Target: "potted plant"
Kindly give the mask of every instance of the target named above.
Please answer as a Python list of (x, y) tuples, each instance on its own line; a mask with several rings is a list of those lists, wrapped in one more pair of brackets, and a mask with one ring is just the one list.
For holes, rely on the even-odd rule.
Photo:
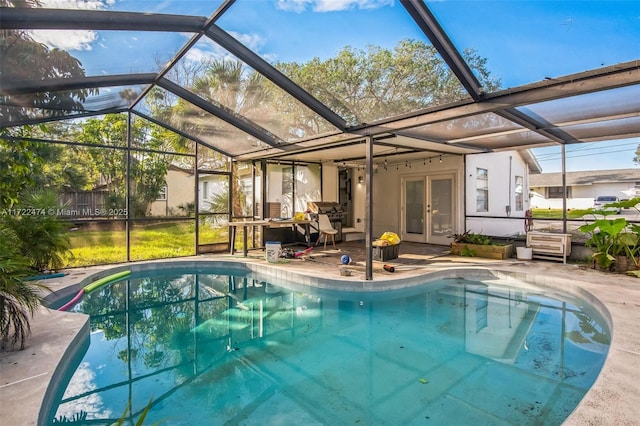
[(451, 254), (466, 256), (472, 256), (495, 259), (503, 259), (513, 257), (513, 244), (495, 244), (489, 236), (468, 231), (461, 234), (455, 234), (451, 236), (454, 240), (451, 244)]
[(624, 218), (606, 219), (607, 216), (615, 213), (615, 208), (633, 208), (640, 203), (640, 197), (629, 200), (608, 204), (599, 210), (589, 209), (588, 212), (594, 215), (594, 221), (581, 226), (580, 231), (586, 233), (589, 237), (585, 244), (594, 250), (592, 257), (596, 268), (607, 271), (624, 272), (630, 272), (634, 275), (640, 276), (638, 271), (640, 251), (640, 225), (630, 223)]

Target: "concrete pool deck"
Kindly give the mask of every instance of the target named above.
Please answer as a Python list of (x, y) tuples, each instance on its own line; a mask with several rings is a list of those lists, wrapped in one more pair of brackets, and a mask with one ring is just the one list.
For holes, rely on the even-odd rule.
[[(501, 261), (450, 256), (446, 247), (402, 243), (400, 257), (386, 262), (400, 267), (393, 273), (383, 271), (379, 262), (375, 263), (373, 281), (365, 281), (363, 267), (356, 265), (344, 267), (339, 265), (340, 255), (347, 253), (358, 263), (364, 259), (362, 247), (347, 244), (338, 244), (338, 250), (313, 250), (318, 254), (311, 259), (303, 260), (298, 259), (279, 264), (266, 264), (263, 252), (250, 253), (249, 257), (222, 255), (210, 255), (141, 263), (145, 269), (151, 270), (168, 263), (197, 263), (217, 260), (246, 263), (259, 272), (269, 271), (276, 278), (290, 279), (294, 278), (312, 286), (318, 284), (318, 277), (322, 277), (323, 286), (347, 289), (389, 289), (431, 276), (442, 277), (460, 270), (487, 269), (500, 276), (519, 279), (546, 288), (581, 295), (607, 311), (612, 326), (612, 341), (607, 359), (596, 382), (564, 424), (569, 425), (587, 425), (604, 424), (627, 425), (637, 424), (640, 417), (640, 291), (640, 280), (622, 275), (603, 273), (577, 265), (543, 261), (520, 261), (513, 259)], [(57, 381), (58, 365), (71, 357), (68, 349), (88, 334), (88, 319), (85, 315), (55, 311), (42, 308), (32, 320), (32, 334), (22, 351), (0, 352), (0, 414), (4, 425), (30, 425), (43, 424), (41, 408), (49, 404), (47, 390), (49, 383)], [(67, 270), (68, 275), (45, 282), (61, 298), (75, 294), (83, 281), (98, 273), (104, 275), (116, 268), (125, 269), (137, 264), (125, 264)], [(341, 276), (340, 269), (349, 268), (352, 276)]]

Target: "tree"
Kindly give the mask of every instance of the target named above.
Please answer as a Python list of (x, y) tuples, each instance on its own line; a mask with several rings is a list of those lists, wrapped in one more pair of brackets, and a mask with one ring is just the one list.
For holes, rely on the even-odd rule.
[[(10, 225), (22, 225), (22, 229), (27, 229), (26, 221), (32, 219), (26, 216), (18, 217), (11, 214), (0, 218), (0, 332), (1, 346), (16, 345), (23, 349), (27, 337), (30, 332), (30, 317), (43, 302), (39, 292), (46, 287), (34, 281), (27, 281), (26, 277), (33, 273), (33, 268), (47, 257), (55, 256), (57, 251), (50, 252), (40, 259), (30, 258), (21, 253), (26, 245), (42, 244), (42, 240), (21, 238)], [(49, 79), (77, 78), (85, 75), (80, 62), (64, 51), (50, 48), (33, 40), (28, 31), (0, 30), (0, 55), (3, 59), (1, 81), (16, 83)], [(46, 152), (53, 153), (53, 148), (12, 137), (28, 136), (32, 129), (28, 127), (2, 129), (0, 136), (0, 208), (11, 208), (21, 203), (21, 197), (25, 191), (37, 186), (46, 166)], [(0, 121), (4, 124), (32, 118), (51, 116), (61, 116), (71, 111), (82, 111), (84, 101), (89, 94), (98, 92), (93, 89), (63, 90), (20, 95), (0, 95)], [(35, 7), (40, 5), (37, 0), (0, 0), (0, 7)], [(41, 218), (49, 225), (45, 232), (49, 232), (60, 223), (55, 217)]]
[[(0, 30), (0, 55), (3, 59), (2, 70), (2, 80), (9, 82), (23, 82), (84, 77), (85, 73), (81, 63), (67, 52), (56, 48), (51, 49), (43, 44), (36, 42), (31, 36), (29, 31), (17, 30)], [(0, 96), (0, 118), (9, 123), (27, 118), (33, 118), (37, 116), (62, 116), (73, 111), (84, 111), (83, 103), (89, 95), (98, 93), (98, 89), (76, 89), (78, 90), (51, 91), (20, 95)], [(7, 6), (35, 7), (39, 3), (35, 1), (18, 1), (12, 2), (1, 0), (0, 5)]]
[[(10, 208), (18, 203), (20, 194), (25, 188), (35, 186), (35, 177), (41, 175), (44, 165), (44, 159), (38, 152), (38, 145), (24, 140), (7, 139), (7, 133), (3, 130), (0, 134), (0, 208)], [(26, 126), (19, 129), (17, 133), (21, 135), (27, 135), (31, 129)]]
[[(82, 123), (76, 136), (77, 140), (90, 146), (88, 150), (93, 166), (101, 178), (101, 182), (94, 182), (95, 187), (102, 183), (112, 195), (113, 202), (120, 204), (111, 207), (123, 208), (126, 194), (127, 172), (127, 141), (128, 133), (127, 116), (123, 114), (109, 114), (100, 119), (96, 118), (89, 119)], [(131, 178), (129, 182), (131, 205), (136, 216), (143, 216), (147, 213), (150, 203), (157, 198), (160, 191), (165, 184), (166, 175), (171, 160), (170, 156), (155, 152), (155, 150), (168, 150), (163, 141), (155, 137), (164, 133), (149, 132), (148, 123), (144, 120), (133, 120), (130, 129), (132, 145), (141, 151), (132, 151), (129, 165)]]
[(145, 153), (136, 158), (132, 158), (131, 163), (131, 179), (130, 184), (132, 201), (135, 200), (136, 205), (133, 212), (135, 216), (143, 216), (147, 215), (150, 205), (153, 201), (157, 199), (162, 189), (166, 184), (166, 177), (169, 166), (169, 162), (165, 157), (160, 154), (152, 153)]
[(633, 160), (636, 164), (640, 164), (640, 146), (639, 144), (636, 150), (635, 155), (633, 159)]
[[(109, 114), (101, 118), (91, 118), (80, 124), (76, 138), (80, 142), (90, 146), (89, 153), (93, 164), (99, 171), (103, 182), (109, 191), (124, 191), (124, 186), (126, 174), (126, 153), (124, 149), (127, 145), (127, 129), (126, 114)], [(109, 149), (105, 147), (121, 148), (119, 149)]]
[[(366, 51), (346, 46), (336, 57), (322, 61), (316, 58), (304, 64), (290, 63), (277, 63), (276, 67), (353, 125), (369, 122), (449, 102), (454, 102), (469, 96), (433, 47), (421, 41), (403, 40), (392, 50), (370, 45)], [(270, 99), (291, 117), (286, 121), (296, 124), (290, 128), (291, 134), (314, 134), (329, 130), (326, 123), (309, 111), (296, 107), (287, 96), (270, 93)], [(500, 85), (499, 81), (491, 78), (486, 66), (486, 59), (480, 58), (473, 50), (467, 50), (463, 55), (475, 72), (486, 91), (491, 91)]]

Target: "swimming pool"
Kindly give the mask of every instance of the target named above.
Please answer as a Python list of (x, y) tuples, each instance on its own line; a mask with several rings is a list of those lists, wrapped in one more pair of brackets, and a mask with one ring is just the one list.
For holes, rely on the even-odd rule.
[(609, 333), (597, 311), (569, 295), (543, 295), (541, 290), (525, 285), (509, 286), (500, 280), (444, 279), (417, 287), (385, 292), (341, 292), (273, 285), (259, 275), (220, 270), (202, 270), (197, 273), (175, 270), (148, 275), (134, 274), (126, 280), (105, 286), (84, 297), (77, 309), (91, 314), (91, 344), (49, 419), (115, 420), (121, 416), (130, 400), (136, 415), (152, 400), (147, 420), (171, 424), (277, 423), (315, 424), (406, 424), (431, 421), (437, 424), (559, 424), (573, 410), (598, 375), (608, 349)]

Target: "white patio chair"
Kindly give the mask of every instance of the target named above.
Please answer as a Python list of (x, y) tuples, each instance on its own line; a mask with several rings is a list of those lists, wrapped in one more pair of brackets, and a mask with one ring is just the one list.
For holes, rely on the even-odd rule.
[(324, 236), (324, 249), (326, 249), (327, 241), (327, 236), (330, 236), (332, 241), (333, 246), (335, 249), (335, 236), (338, 232), (338, 230), (334, 229), (326, 214), (319, 214), (318, 217), (319, 230), (319, 234), (318, 238), (316, 242), (316, 247), (321, 240)]

